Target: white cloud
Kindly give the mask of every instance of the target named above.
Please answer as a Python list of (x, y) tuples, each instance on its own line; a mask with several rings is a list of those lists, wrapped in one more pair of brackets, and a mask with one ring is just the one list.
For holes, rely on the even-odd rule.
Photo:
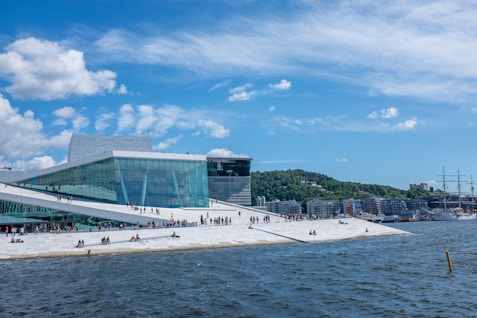
[(223, 158), (227, 157), (238, 158), (250, 158), (250, 156), (243, 154), (237, 154), (228, 149), (224, 148), (216, 148), (211, 150), (206, 154), (208, 158), (209, 157)]
[(209, 135), (216, 138), (224, 138), (229, 136), (230, 132), (230, 131), (223, 126), (211, 120), (199, 120), (198, 125), (206, 135)]
[(347, 163), (348, 161), (348, 159), (346, 158), (337, 158), (336, 161), (337, 162), (343, 163)]
[(289, 90), (291, 87), (291, 82), (284, 79), (282, 79), (279, 83), (275, 84), (269, 84), (269, 87), (274, 89), (281, 90)]
[(43, 156), (39, 157), (35, 157), (30, 160), (26, 161), (22, 160), (16, 161), (13, 166), (15, 170), (34, 171), (48, 168), (54, 166), (58, 164), (52, 157), (48, 156)]
[(230, 92), (232, 94), (228, 97), (228, 101), (233, 102), (244, 101), (248, 101), (252, 99), (259, 94), (256, 90), (249, 90), (252, 86), (251, 84), (247, 84), (245, 85), (236, 87), (229, 90), (229, 94)]
[(153, 147), (155, 149), (153, 150), (163, 151), (169, 148), (173, 145), (179, 142), (179, 141), (182, 137), (182, 135), (178, 135), (178, 136), (166, 139), (167, 140), (162, 141), (157, 145)]
[(62, 48), (57, 42), (45, 41), (31, 37), (15, 41), (6, 47), (6, 53), (0, 55), (0, 74), (11, 84), (4, 89), (15, 98), (24, 99), (34, 99), (49, 100), (65, 98), (71, 95), (93, 95), (113, 90), (116, 84), (115, 79), (117, 74), (108, 70), (100, 70), (96, 72), (87, 70), (82, 52), (75, 50)]
[(120, 107), (118, 120), (117, 122), (118, 130), (120, 131), (124, 131), (129, 129), (135, 126), (135, 121), (136, 123), (135, 116), (136, 116), (135, 111), (132, 105), (128, 104), (124, 104), (124, 105)]
[(57, 149), (63, 149), (68, 146), (72, 132), (65, 129), (57, 135), (47, 136), (43, 130), (43, 124), (40, 120), (35, 118), (34, 111), (28, 110), (21, 115), (17, 109), (12, 107), (9, 101), (0, 94), (0, 141), (0, 151), (1, 157), (5, 160), (14, 160), (22, 158), (26, 158), (40, 155), (48, 150)]
[(397, 117), (398, 115), (398, 109), (394, 107), (390, 107), (392, 108), (385, 109), (381, 109), (379, 112), (375, 111), (374, 111), (367, 116), (368, 118), (373, 119), (379, 118), (383, 118), (387, 119)]
[(58, 118), (52, 124), (61, 125), (67, 125), (69, 119), (73, 126), (73, 131), (78, 132), (83, 128), (87, 127), (89, 124), (89, 119), (80, 114), (77, 110), (72, 107), (66, 106), (67, 107), (60, 108), (54, 111), (52, 114)]
[[(156, 107), (149, 105), (144, 105), (134, 106), (129, 104), (125, 104), (120, 108), (118, 118), (117, 116), (118, 131), (122, 133), (132, 133), (136, 135), (150, 135), (154, 137), (163, 136), (173, 129), (186, 130), (192, 130), (194, 135), (204, 134), (216, 138), (224, 138), (229, 136), (230, 131), (221, 124), (215, 121), (208, 119), (211, 116), (217, 117), (216, 113), (213, 114), (199, 110), (191, 111), (186, 111), (177, 106), (167, 104), (161, 107)], [(101, 114), (98, 123), (99, 127), (107, 127), (109, 121), (111, 120), (112, 114), (108, 112), (103, 119)]]
[(396, 108), (392, 107), (381, 111), (381, 117), (384, 118), (390, 118), (397, 117), (398, 115), (398, 110)]
[(119, 94), (123, 95), (128, 93), (127, 87), (123, 84), (121, 84), (118, 90), (118, 94)]
[(405, 121), (396, 125), (395, 128), (397, 130), (403, 131), (412, 130), (415, 128), (418, 123), (418, 122), (417, 118), (413, 118)]
[(111, 122), (116, 118), (116, 114), (115, 113), (107, 112), (105, 113), (103, 113), (99, 114), (97, 119), (95, 123), (95, 128), (97, 131), (101, 131), (105, 130), (111, 126)]
[(253, 92), (248, 92), (245, 91), (241, 92), (234, 93), (230, 96), (228, 97), (228, 101), (232, 102), (243, 101), (248, 101), (252, 99), (254, 95)]
[(276, 109), (276, 107), (274, 106), (270, 106), (269, 109), (270, 112), (274, 112)]

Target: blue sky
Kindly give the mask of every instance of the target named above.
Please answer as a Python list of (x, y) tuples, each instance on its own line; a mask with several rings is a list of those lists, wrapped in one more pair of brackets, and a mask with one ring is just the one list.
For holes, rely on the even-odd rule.
[(428, 182), (439, 188), (443, 166), (449, 175), (461, 174), (463, 191), (468, 191), (472, 174), (477, 180), (477, 149), (473, 143), (477, 132), (477, 33), (477, 3), (470, 1), (280, 1), (183, 0), (171, 1), (80, 0), (33, 1), (0, 1), (0, 165), (20, 170), (33, 170), (65, 162), (71, 134), (130, 135), (153, 136), (154, 150), (158, 152), (241, 155), (252, 156), (252, 171), (299, 169), (322, 173), (342, 181), (378, 184), (407, 189), (410, 183)]

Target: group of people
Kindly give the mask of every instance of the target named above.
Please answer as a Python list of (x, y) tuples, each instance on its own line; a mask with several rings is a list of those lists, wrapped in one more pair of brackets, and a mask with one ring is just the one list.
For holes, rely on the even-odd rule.
[(208, 219), (210, 223), (208, 224), (223, 225), (227, 225), (232, 224), (232, 218), (227, 216), (225, 218), (223, 217), (216, 217), (212, 218), (212, 216), (209, 220), (209, 216), (205, 217), (202, 215), (201, 214), (200, 221), (201, 225), (207, 225)]
[(21, 239), (20, 238), (14, 239), (14, 238), (12, 235), (11, 243), (21, 243), (25, 242)]
[(110, 240), (109, 236), (107, 237), (103, 237), (101, 240), (101, 245), (108, 245), (110, 244)]
[(310, 230), (309, 233), (309, 235), (317, 235), (315, 230)]
[(134, 235), (133, 235), (130, 240), (130, 242), (140, 241), (140, 238), (138, 232), (135, 237)]
[(300, 213), (301, 214), (294, 214), (284, 215), (285, 221), (291, 222), (294, 221), (301, 221), (305, 219), (304, 215)]
[(102, 227), (104, 228), (104, 231), (111, 231), (112, 227), (112, 223), (110, 222), (105, 222), (104, 224), (98, 223), (98, 231), (101, 231)]
[[(140, 214), (146, 214), (147, 210), (147, 208), (145, 207), (140, 207), (136, 206), (131, 202), (127, 202), (126, 205), (132, 209), (136, 211), (138, 210)], [(150, 213), (153, 214), (160, 215), (160, 209), (156, 207), (157, 208), (150, 207)]]
[[(67, 196), (67, 201), (68, 203), (72, 203), (73, 199), (73, 197), (71, 196)], [(62, 201), (62, 197), (59, 193), (57, 196), (57, 201), (60, 202)]]
[[(18, 231), (17, 227), (13, 226), (9, 227), (10, 226), (6, 226), (4, 230), (5, 233), (8, 238), (9, 234), (9, 233), (13, 236), (11, 237), (15, 236), (15, 235)], [(19, 233), (22, 237), (25, 233), (25, 230), (24, 226), (22, 226), (19, 231)]]
[(77, 248), (81, 248), (85, 247), (85, 245), (84, 240), (79, 240), (76, 246), (74, 247)]

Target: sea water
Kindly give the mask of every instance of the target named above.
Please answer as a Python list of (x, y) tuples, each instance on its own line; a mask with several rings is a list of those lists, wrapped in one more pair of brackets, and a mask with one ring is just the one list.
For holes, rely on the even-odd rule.
[[(411, 232), (416, 235), (380, 237), (322, 243), (300, 243), (200, 250), (83, 257), (54, 258), (1, 261), (0, 312), (2, 317), (268, 317), (477, 317), (477, 260), (476, 221), (396, 223), (389, 225)], [(446, 249), (452, 263), (452, 273), (447, 260)]]

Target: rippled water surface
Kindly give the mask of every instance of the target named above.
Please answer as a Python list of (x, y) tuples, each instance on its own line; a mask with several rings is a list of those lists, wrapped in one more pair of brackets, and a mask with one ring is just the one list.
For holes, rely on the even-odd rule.
[[(390, 225), (416, 234), (411, 236), (397, 236), (312, 244), (300, 243), (220, 249), (123, 255), (1, 261), (0, 310), (2, 317), (128, 317), (158, 316), (163, 317), (477, 317), (477, 260), (476, 221), (398, 223)], [(449, 272), (445, 250), (449, 250), (454, 270)]]

